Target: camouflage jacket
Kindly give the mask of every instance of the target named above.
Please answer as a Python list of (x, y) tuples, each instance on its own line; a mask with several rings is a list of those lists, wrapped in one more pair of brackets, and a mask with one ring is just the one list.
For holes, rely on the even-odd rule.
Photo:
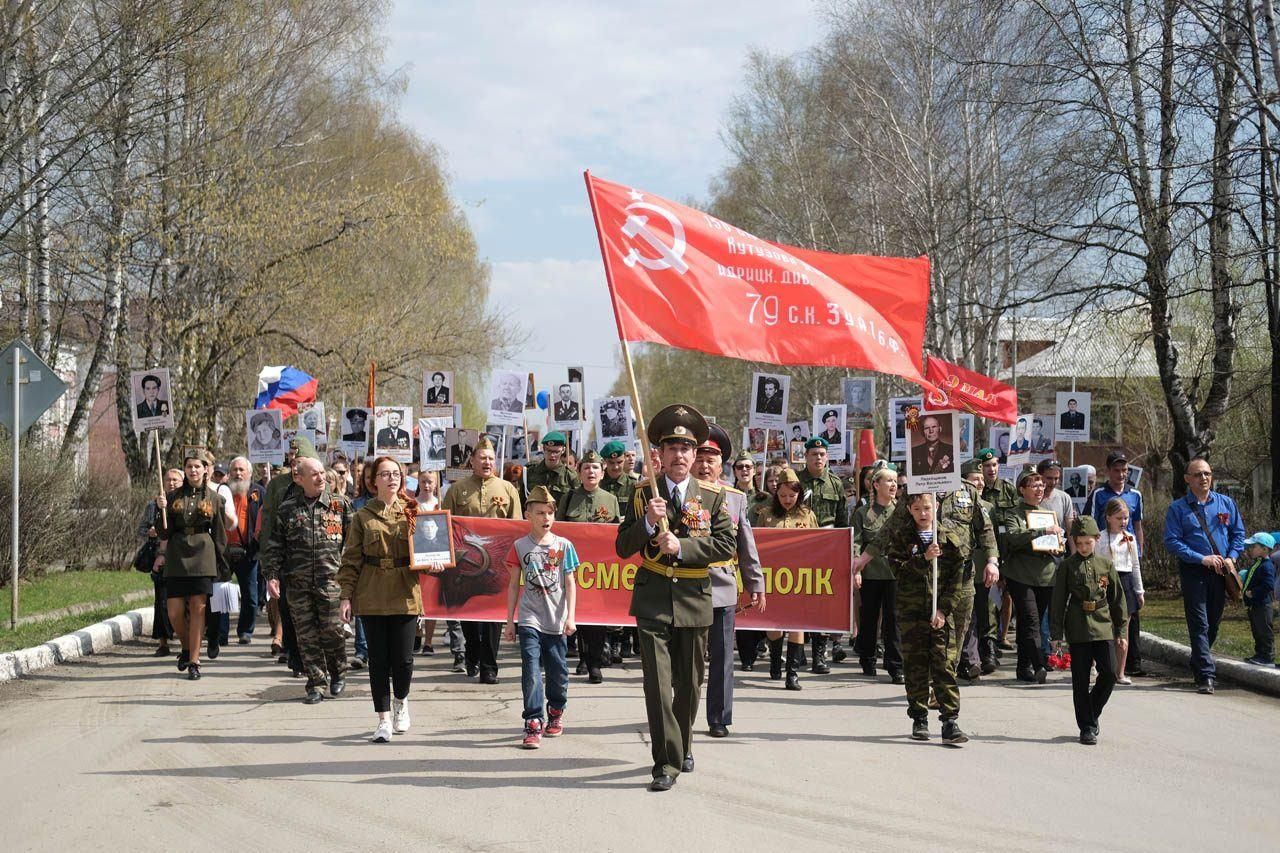
[(351, 505), (347, 498), (334, 493), (327, 488), (314, 500), (308, 500), (301, 489), (291, 490), (279, 504), (269, 539), (263, 543), (260, 560), (263, 576), (268, 580), (282, 576), (289, 578), (334, 578), (340, 566), (346, 533), (352, 518)]

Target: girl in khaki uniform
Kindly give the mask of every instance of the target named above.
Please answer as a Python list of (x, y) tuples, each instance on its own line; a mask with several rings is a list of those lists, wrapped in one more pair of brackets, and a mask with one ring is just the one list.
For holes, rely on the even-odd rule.
[[(757, 517), (756, 527), (771, 528), (814, 529), (818, 527), (816, 516), (801, 500), (801, 486), (798, 475), (789, 467), (778, 469), (776, 490), (770, 503), (761, 509)], [(798, 671), (805, 641), (804, 632), (792, 631), (787, 633), (786, 675), (785, 688), (791, 690), (800, 690)], [(781, 677), (781, 658), (783, 631), (769, 631), (767, 635), (770, 646), (770, 676), (776, 680)]]

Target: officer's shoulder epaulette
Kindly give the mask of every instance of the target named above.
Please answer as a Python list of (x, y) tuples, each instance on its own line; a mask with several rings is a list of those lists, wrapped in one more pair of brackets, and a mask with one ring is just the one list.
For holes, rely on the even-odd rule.
[(724, 491), (728, 487), (726, 487), (719, 483), (707, 482), (698, 480), (698, 482), (701, 488), (713, 493), (720, 493)]
[(725, 493), (736, 494), (745, 496), (745, 492), (733, 486), (725, 484), (719, 484), (721, 488)]

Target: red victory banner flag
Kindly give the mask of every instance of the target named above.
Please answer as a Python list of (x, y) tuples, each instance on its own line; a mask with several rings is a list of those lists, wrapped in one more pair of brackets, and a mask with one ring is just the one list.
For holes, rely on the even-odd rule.
[[(754, 529), (769, 603), (765, 615), (751, 607), (736, 615), (736, 624), (740, 629), (848, 631), (851, 625), (851, 531), (847, 529)], [(511, 576), (520, 572), (512, 556), (513, 541), (529, 533), (528, 521), (451, 516), (451, 529), (457, 564), (440, 574), (421, 573), (419, 579), (425, 618), (471, 621), (506, 621), (507, 589)], [(640, 568), (635, 557), (619, 559), (614, 548), (618, 525), (558, 522), (554, 531), (572, 542), (578, 555), (576, 620), (579, 625), (633, 625), (635, 620), (628, 614), (635, 577)]]
[(924, 406), (926, 410), (938, 410), (961, 409), (979, 416), (1006, 423), (1015, 423), (1017, 416), (1017, 403), (1015, 390), (1010, 386), (992, 378), (944, 360), (930, 354), (926, 361), (925, 378), (934, 387), (925, 393)]
[(869, 369), (923, 383), (922, 356), (930, 273), (928, 259), (841, 255), (801, 249), (767, 241), (703, 212), (634, 188), (598, 179), (587, 172), (586, 179), (621, 341), (656, 343), (733, 358), (784, 365), (804, 365)]

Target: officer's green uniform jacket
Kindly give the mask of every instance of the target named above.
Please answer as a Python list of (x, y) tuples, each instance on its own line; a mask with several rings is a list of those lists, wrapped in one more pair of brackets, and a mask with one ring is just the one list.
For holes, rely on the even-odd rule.
[(523, 518), (520, 497), (513, 484), (498, 476), (482, 479), (475, 473), (450, 486), (441, 503), (441, 508), (459, 516), (519, 519)]
[(1016, 506), (1021, 502), (1021, 498), (1014, 484), (1008, 480), (1002, 478), (998, 478), (992, 486), (984, 486), (981, 491), (981, 497), (990, 507), (992, 511)]
[(260, 558), (263, 577), (269, 580), (283, 575), (292, 580), (297, 579), (320, 583), (335, 578), (340, 567), (345, 535), (352, 517), (351, 505), (347, 498), (332, 492), (326, 487), (314, 501), (308, 499), (300, 488), (292, 491), (279, 504), (270, 537), (264, 543)]
[(1088, 557), (1072, 554), (1064, 559), (1058, 569), (1051, 606), (1050, 629), (1052, 639), (1074, 643), (1112, 640), (1125, 635), (1128, 617), (1126, 597), (1118, 574), (1109, 560), (1095, 553)]
[[(967, 482), (960, 489), (944, 495), (937, 507), (937, 538), (941, 551), (938, 561), (939, 572), (938, 609), (948, 617), (952, 615), (961, 597), (962, 584), (972, 581), (974, 552), (996, 553), (996, 539), (991, 520), (982, 505), (978, 490)], [(900, 589), (898, 601), (909, 601), (922, 593), (926, 602), (932, 598), (932, 564), (922, 557), (927, 548), (920, 539), (905, 499), (902, 499), (875, 539), (863, 549), (872, 555), (883, 554), (894, 568)]]
[(845, 528), (849, 527), (848, 509), (842, 481), (828, 469), (824, 469), (820, 476), (815, 477), (805, 468), (798, 472), (802, 492), (809, 507), (814, 511), (820, 527), (830, 527)]
[(580, 484), (579, 477), (562, 462), (556, 469), (552, 470), (548, 468), (544, 460), (540, 460), (528, 466), (526, 470), (526, 486), (528, 493), (541, 484), (546, 487), (557, 502)]
[(166, 542), (163, 575), (168, 578), (214, 577), (223, 580), (230, 578), (231, 568), (226, 557), (226, 537), (223, 505), (225, 499), (209, 484), (197, 490), (184, 481), (182, 486), (166, 495), (167, 509), (163, 516), (168, 522), (167, 527), (161, 522), (162, 516), (157, 512), (156, 526), (159, 537)]
[(636, 487), (639, 481), (634, 474), (624, 471), (617, 479), (611, 479), (606, 475), (601, 479), (600, 488), (616, 497), (619, 508), (619, 512), (631, 502)]
[[(615, 545), (618, 556), (625, 558), (640, 554), (645, 565), (658, 566), (662, 575), (643, 567), (636, 571), (630, 613), (634, 617), (684, 628), (708, 627), (713, 623), (712, 583), (706, 568), (711, 564), (732, 559), (737, 551), (737, 539), (733, 523), (725, 507), (725, 494), (721, 485), (701, 482), (691, 476), (682, 485), (684, 506), (679, 507), (668, 501), (667, 517), (670, 529), (679, 538), (680, 552), (675, 556), (658, 553), (643, 517), (652, 491), (648, 482), (642, 483), (636, 490), (617, 533)], [(659, 495), (665, 499), (670, 498), (666, 477), (659, 478)]]
[[(853, 554), (856, 558), (875, 538), (883, 526), (892, 515), (896, 504), (892, 503), (885, 507), (873, 504), (863, 505), (854, 510), (852, 522), (853, 534)], [(878, 555), (868, 562), (861, 572), (865, 580), (893, 580), (895, 576), (892, 567), (883, 555)]]
[(996, 510), (1001, 556), (1001, 571), (1004, 578), (1032, 586), (1049, 586), (1053, 584), (1056, 567), (1052, 553), (1034, 551), (1031, 544), (1034, 539), (1045, 534), (1041, 531), (1028, 529), (1025, 513), (1039, 509), (1020, 500), (1016, 506)]
[(560, 521), (617, 524), (620, 520), (619, 501), (601, 486), (590, 492), (580, 485), (560, 499), (555, 517)]

